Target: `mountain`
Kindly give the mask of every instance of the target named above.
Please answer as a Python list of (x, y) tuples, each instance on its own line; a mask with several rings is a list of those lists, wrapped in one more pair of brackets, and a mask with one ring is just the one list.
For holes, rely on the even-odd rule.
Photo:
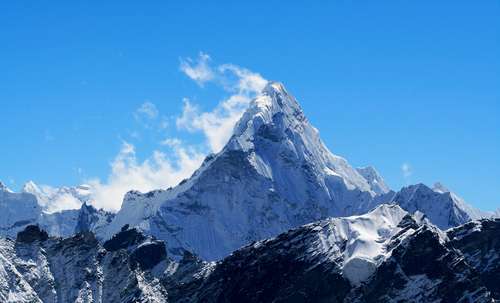
[(366, 166), (368, 167), (358, 168), (356, 169), (359, 174), (365, 178), (372, 189), (375, 193), (380, 195), (389, 193), (391, 191), (389, 187), (385, 182), (378, 172), (377, 173), (376, 169), (370, 166)]
[(102, 238), (108, 238), (126, 224), (137, 226), (155, 237), (166, 241), (171, 252), (181, 256), (184, 250), (192, 251), (207, 261), (220, 259), (241, 246), (252, 241), (271, 237), (296, 226), (333, 216), (340, 216), (363, 213), (372, 208), (373, 198), (379, 193), (387, 190), (379, 176), (366, 170), (369, 181), (344, 159), (331, 153), (320, 139), (318, 131), (310, 124), (296, 100), (278, 83), (270, 83), (251, 104), (235, 127), (233, 135), (220, 153), (208, 156), (202, 165), (191, 177), (170, 190), (158, 190), (144, 194), (133, 191), (127, 194), (119, 211)]
[(200, 168), (188, 179), (171, 189), (141, 193), (133, 190), (125, 196), (122, 206), (112, 223), (100, 234), (100, 238), (108, 238), (126, 224), (139, 227), (147, 233), (167, 242), (171, 253), (181, 256), (185, 250), (192, 251), (205, 260), (217, 260), (249, 242), (274, 236), (291, 228), (326, 218), (362, 214), (383, 203), (396, 203), (412, 213), (420, 212), (436, 225), (444, 229), (462, 224), (483, 214), (469, 206), (457, 196), (442, 189), (431, 189), (422, 184), (404, 188), (398, 193), (391, 191), (377, 171), (371, 167), (355, 169), (344, 159), (331, 153), (321, 140), (318, 131), (310, 124), (296, 100), (280, 83), (270, 82), (259, 96), (252, 102), (235, 127), (231, 138), (221, 152), (208, 156)]
[(331, 153), (320, 139), (319, 133), (308, 121), (298, 103), (285, 89), (282, 84), (271, 82), (250, 105), (235, 127), (233, 135), (221, 152), (208, 156), (202, 165), (193, 175), (174, 188), (143, 193), (132, 191), (126, 194), (121, 209), (115, 216), (102, 210), (97, 210), (90, 206), (92, 199), (92, 189), (86, 185), (56, 188), (37, 185), (30, 181), (23, 188), (22, 193), (15, 193), (1, 184), (0, 207), (6, 219), (0, 224), (0, 234), (13, 236), (29, 224), (37, 223), (53, 235), (70, 236), (76, 231), (94, 231), (99, 239), (108, 239), (126, 224), (137, 227), (149, 234), (166, 241), (170, 252), (179, 258), (188, 250), (207, 260), (218, 260), (251, 241), (272, 237), (291, 228), (329, 217), (362, 214), (383, 203), (397, 204), (407, 211), (424, 216), (443, 230), (473, 220), (494, 215), (474, 209), (439, 183), (432, 189), (422, 184), (405, 187), (398, 192), (391, 191), (374, 167), (354, 168), (344, 159)]
[(418, 212), (423, 214), (434, 224), (443, 230), (463, 224), (472, 220), (476, 220), (482, 218), (493, 217), (492, 213), (483, 212), (474, 208), (466, 203), (463, 199), (451, 192), (440, 183), (436, 183), (432, 189), (423, 184), (418, 184), (405, 187), (395, 194), (391, 202), (399, 205), (404, 209), (412, 213)]
[(174, 260), (166, 249), (165, 243), (144, 234), (138, 229), (125, 226), (109, 240), (101, 244), (91, 232), (83, 232), (66, 239), (51, 237), (37, 226), (31, 225), (17, 235), (16, 240), (0, 239), (0, 301), (6, 302), (263, 302), (492, 302), (499, 299), (499, 270), (500, 242), (497, 235), (500, 230), (500, 219), (475, 221), (458, 227), (445, 233), (433, 226), (412, 216), (397, 205), (382, 205), (367, 214), (341, 218), (332, 218), (308, 224), (281, 234), (276, 237), (251, 243), (217, 262), (205, 262), (186, 250), (179, 261)]
[(4, 183), (0, 181), (0, 191), (11, 192), (12, 192)]
[(64, 187), (56, 188), (44, 185), (45, 186), (38, 186), (33, 181), (29, 181), (24, 185), (22, 190), (23, 192), (33, 194), (37, 199), (39, 204), (45, 212), (50, 213), (68, 209), (78, 209), (83, 202), (90, 203), (92, 195), (90, 186), (85, 184), (74, 187)]
[[(106, 225), (110, 223), (114, 215), (101, 209), (100, 211), (85, 202), (90, 200), (89, 188), (85, 186), (71, 187), (65, 187), (57, 189), (45, 186), (42, 190), (34, 182), (29, 182), (23, 187), (23, 191), (18, 193), (10, 190), (5, 185), (1, 184), (0, 189), (0, 235), (12, 237), (29, 225), (38, 224), (52, 235), (68, 237), (79, 231), (90, 230), (98, 232)], [(78, 202), (73, 206), (77, 209), (54, 211), (48, 206), (66, 202), (68, 198)]]
[(471, 222), (455, 228), (448, 231), (449, 242), (449, 246), (459, 250), (462, 252), (467, 262), (473, 266), (479, 273), (483, 282), (488, 288), (496, 299), (500, 299), (500, 219), (495, 219), (483, 220)]
[(2, 184), (0, 187), (0, 234), (14, 236), (26, 226), (37, 222), (42, 212), (42, 210), (35, 196), (28, 193), (15, 193)]
[[(448, 241), (448, 235), (424, 222), (420, 222), (397, 206), (382, 205), (366, 215), (344, 218), (329, 219), (300, 227), (270, 239), (253, 243), (238, 250), (212, 266), (208, 274), (177, 286), (176, 293), (169, 292), (171, 302), (406, 302), (489, 302), (499, 298), (496, 292), (500, 273), (496, 271), (481, 271), (482, 265), (470, 262), (459, 249), (477, 259), (476, 251), (486, 251), (489, 246), (492, 250), (481, 263), (496, 267), (496, 259), (500, 250), (491, 231), (475, 230), (475, 240), (464, 239), (460, 246), (456, 240)], [(500, 229), (500, 220), (475, 223), (490, 225), (490, 229)], [(470, 232), (470, 226), (463, 226), (466, 232)], [(482, 241), (481, 246), (474, 246)]]
[(149, 238), (129, 232), (127, 236), (131, 239), (126, 246), (111, 245), (106, 249), (97, 240), (92, 233), (81, 233), (65, 239), (49, 237), (47, 233), (36, 226), (30, 225), (23, 231), (19, 233), (16, 240), (6, 239), (0, 239), (0, 302), (165, 302), (166, 292), (158, 280), (144, 269), (156, 262), (161, 262), (166, 259), (164, 244), (160, 244)]

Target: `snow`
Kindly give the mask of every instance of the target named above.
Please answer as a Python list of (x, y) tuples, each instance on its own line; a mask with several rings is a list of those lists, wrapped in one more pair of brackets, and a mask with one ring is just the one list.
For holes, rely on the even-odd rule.
[(251, 241), (274, 236), (291, 228), (331, 216), (339, 216), (364, 213), (373, 206), (369, 203), (377, 193), (365, 178), (343, 158), (332, 154), (319, 138), (319, 133), (308, 121), (294, 97), (289, 95), (281, 83), (270, 82), (263, 91), (251, 104), (235, 127), (233, 136), (219, 154), (209, 156), (193, 176), (173, 189), (156, 191), (149, 193), (130, 192), (126, 195), (121, 209), (101, 237), (109, 238), (126, 224), (136, 226), (158, 238), (167, 241), (170, 251), (178, 251), (183, 248), (194, 252), (206, 260), (217, 260)]
[(447, 189), (442, 184), (438, 183), (432, 189), (423, 184), (412, 185), (403, 188), (393, 197), (392, 201), (411, 213), (419, 212), (424, 214), (427, 219), (435, 225), (444, 230), (464, 223), (469, 221), (492, 216), (492, 214), (478, 210), (469, 205), (462, 199)]
[(23, 192), (33, 194), (37, 199), (39, 204), (45, 213), (52, 213), (59, 212), (64, 210), (79, 209), (82, 203), (91, 201), (91, 195), (92, 195), (90, 186), (84, 184), (76, 187), (64, 187), (56, 188), (45, 185), (39, 186), (32, 181), (29, 181), (24, 185), (22, 190)]
[(0, 181), (0, 191), (2, 191), (12, 193), (12, 192), (4, 183)]
[[(387, 245), (395, 235), (399, 233), (401, 229), (398, 225), (401, 221), (408, 213), (396, 205), (389, 205), (383, 204), (365, 215), (328, 219), (326, 225), (319, 230), (318, 235), (318, 242), (312, 246), (311, 251), (315, 254), (325, 254), (334, 261), (339, 257), (339, 253), (342, 258), (342, 271), (344, 276), (354, 285), (358, 285), (370, 277), (381, 262), (390, 256), (390, 251), (387, 250)], [(332, 247), (338, 247), (342, 249), (338, 252), (330, 252)], [(317, 228), (316, 224), (311, 225)]]
[(270, 81), (261, 94), (253, 100), (234, 128), (233, 135), (220, 153), (209, 156), (193, 176), (172, 189), (155, 191), (148, 193), (131, 192), (126, 195), (122, 207), (111, 224), (100, 234), (100, 238), (109, 238), (126, 224), (137, 227), (167, 242), (170, 252), (175, 255), (186, 249), (192, 251), (205, 260), (218, 260), (247, 243), (274, 236), (289, 229), (325, 218), (363, 214), (382, 203), (396, 203), (412, 213), (419, 212), (443, 229), (456, 225), (470, 219), (458, 200), (449, 201), (453, 196), (428, 190), (432, 197), (431, 201), (417, 200), (413, 194), (418, 188), (403, 189), (397, 196), (397, 200), (376, 170), (372, 167), (354, 168), (342, 157), (332, 154), (321, 140), (318, 131), (309, 123), (296, 99), (288, 93), (282, 84)]
[(386, 184), (380, 175), (374, 167), (368, 166), (366, 167), (357, 168), (358, 173), (360, 174), (367, 180), (371, 187), (373, 191), (377, 194), (385, 194), (389, 192), (390, 190), (389, 186)]
[[(8, 190), (0, 190), (0, 235), (10, 236), (14, 238), (18, 232), (22, 230), (29, 224), (38, 224), (52, 235), (66, 237), (73, 234), (78, 223), (78, 219), (81, 207), (89, 197), (89, 190), (88, 186), (68, 187), (64, 187), (57, 189), (44, 186), (40, 187), (30, 180), (23, 188), (23, 192), (15, 192)], [(61, 202), (65, 197), (69, 197), (74, 202), (73, 209), (66, 209), (55, 211), (51, 211), (50, 207)], [(108, 214), (102, 211), (96, 214), (98, 222), (93, 225), (93, 228), (98, 229), (107, 224)]]

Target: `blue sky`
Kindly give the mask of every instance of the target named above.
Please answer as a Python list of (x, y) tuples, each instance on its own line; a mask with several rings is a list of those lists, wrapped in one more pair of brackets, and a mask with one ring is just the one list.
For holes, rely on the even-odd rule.
[(409, 183), (440, 181), (474, 205), (486, 210), (500, 207), (500, 20), (500, 1), (479, 1), (334, 1), (301, 5), (274, 1), (239, 3), (219, 1), (217, 5), (199, 2), (148, 1), (82, 2), (53, 1), (49, 3), (21, 1), (3, 1), (0, 6), (0, 179), (16, 190), (28, 180), (56, 186), (76, 184), (99, 178), (102, 184), (112, 184), (112, 168), (120, 173), (117, 163), (133, 167), (131, 180), (143, 181), (143, 171), (154, 174), (157, 157), (165, 157), (178, 178), (196, 163), (196, 158), (210, 150), (204, 130), (179, 126), (177, 121), (185, 108), (185, 98), (202, 113), (214, 113), (218, 104), (236, 93), (213, 80), (201, 85), (180, 70), (181, 61), (196, 66), (201, 52), (210, 56), (207, 64), (216, 67), (229, 63), (249, 70), (267, 79), (280, 81), (296, 96), (310, 120), (320, 131), (323, 139), (334, 153), (344, 156), (355, 166), (374, 165), (394, 190)]

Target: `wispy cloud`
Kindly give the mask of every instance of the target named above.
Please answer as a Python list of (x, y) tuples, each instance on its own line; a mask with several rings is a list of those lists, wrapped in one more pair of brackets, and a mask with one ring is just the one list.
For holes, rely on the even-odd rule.
[[(92, 186), (94, 206), (114, 211), (119, 210), (125, 193), (131, 190), (138, 190), (142, 192), (174, 186), (184, 179), (190, 176), (201, 164), (205, 157), (207, 148), (201, 150), (177, 138), (170, 137), (158, 142), (158, 148), (148, 157), (144, 160), (140, 160), (136, 154), (136, 147), (131, 143), (124, 141), (120, 151), (110, 164), (111, 171), (105, 180), (95, 178), (85, 181)], [(231, 135), (234, 126), (248, 105), (251, 99), (263, 89), (267, 82), (261, 75), (244, 68), (231, 64), (224, 64), (217, 66), (211, 66), (211, 59), (207, 54), (201, 53), (197, 59), (181, 59), (180, 70), (202, 87), (206, 83), (210, 81), (221, 87), (229, 96), (212, 109), (204, 112), (200, 106), (185, 97), (182, 111), (175, 120), (175, 125), (179, 131), (200, 132), (205, 136), (205, 145), (213, 152), (220, 151)], [(134, 112), (134, 118), (145, 125), (149, 131), (164, 131), (169, 125), (169, 119), (165, 118), (154, 103), (146, 101)]]
[[(203, 66), (203, 70), (209, 70), (211, 77), (203, 82), (212, 81), (222, 86), (225, 91), (231, 94), (229, 97), (223, 100), (213, 109), (209, 111), (202, 111), (198, 105), (194, 104), (187, 98), (184, 99), (183, 113), (176, 119), (176, 124), (179, 129), (184, 129), (191, 132), (202, 132), (206, 138), (206, 142), (212, 152), (219, 152), (231, 136), (235, 124), (240, 118), (252, 99), (265, 87), (267, 81), (259, 74), (233, 64), (223, 64), (212, 68), (208, 63), (207, 58), (209, 56), (202, 53), (197, 62), (190, 61), (197, 66)], [(191, 74), (185, 71), (189, 77), (198, 82)], [(183, 61), (181, 61), (181, 70), (183, 70)]]
[(406, 183), (409, 184), (410, 178), (412, 176), (413, 172), (412, 168), (410, 164), (405, 162), (401, 166), (401, 170)]
[(52, 201), (51, 199), (49, 204), (45, 205), (46, 209), (46, 212), (50, 213), (59, 212), (64, 210), (75, 209), (79, 209), (81, 206), (81, 201), (79, 200), (75, 197), (68, 193), (69, 194), (65, 194), (59, 195), (54, 199)]
[(142, 119), (146, 118), (147, 119), (153, 119), (157, 118), (159, 112), (155, 104), (151, 103), (153, 102), (146, 101), (138, 108), (134, 114), (135, 119)]
[(200, 51), (197, 61), (190, 58), (181, 58), (180, 70), (193, 80), (197, 82), (201, 87), (206, 82), (212, 80), (215, 76), (215, 75), (212, 69), (209, 65), (210, 60), (211, 60), (210, 56)]
[(87, 181), (92, 188), (93, 193), (94, 205), (97, 207), (115, 211), (119, 210), (125, 193), (131, 190), (138, 190), (142, 192), (146, 192), (156, 189), (164, 189), (177, 184), (185, 178), (189, 177), (195, 169), (201, 165), (205, 155), (192, 148), (186, 147), (181, 144), (173, 144), (169, 147), (173, 150), (170, 156), (159, 150), (155, 150), (150, 157), (141, 162), (136, 158), (135, 146), (127, 142), (123, 142), (122, 147), (120, 151), (111, 164), (111, 172), (106, 181), (96, 179), (92, 179)]
[(142, 127), (149, 128), (154, 128), (157, 124), (163, 122), (158, 122), (159, 112), (155, 104), (149, 101), (146, 101), (137, 108), (133, 114), (135, 121), (139, 123)]

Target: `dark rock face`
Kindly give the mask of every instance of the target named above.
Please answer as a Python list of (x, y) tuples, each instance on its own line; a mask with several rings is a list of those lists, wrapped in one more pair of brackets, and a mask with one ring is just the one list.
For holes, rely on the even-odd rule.
[(98, 210), (91, 205), (83, 203), (78, 213), (77, 223), (75, 229), (75, 233), (87, 232), (93, 230), (99, 222), (102, 216), (108, 224), (110, 223), (114, 216), (114, 214), (107, 212), (102, 209)]
[(84, 231), (89, 231), (93, 223), (97, 220), (96, 216), (97, 210), (93, 207), (90, 205), (85, 204), (87, 203), (83, 203), (80, 210), (78, 215), (77, 224), (75, 228), (75, 233), (86, 232)]
[(246, 260), (251, 263), (247, 266), (242, 265), (243, 256), (232, 256), (222, 263), (210, 277), (207, 282), (202, 284), (202, 290), (198, 297), (199, 301), (214, 302), (335, 302), (341, 302), (350, 289), (350, 285), (339, 273), (332, 269), (332, 264), (322, 264), (309, 268), (312, 264), (300, 261), (288, 255), (270, 254), (253, 264), (252, 262), (257, 260)]
[(457, 251), (447, 249), (440, 241), (438, 234), (426, 225), (416, 231), (414, 235), (406, 239), (394, 249), (390, 258), (380, 266), (371, 280), (364, 286), (355, 292), (358, 296), (362, 297), (364, 302), (383, 302), (397, 298), (402, 301), (429, 302), (437, 300), (444, 302), (491, 302), (489, 291), (481, 281), (475, 270), (466, 263), (461, 254)]
[[(0, 281), (0, 302), (12, 302), (11, 297), (17, 296), (15, 302), (120, 302), (141, 303), (166, 302), (167, 294), (162, 285), (152, 275), (148, 270), (160, 260), (166, 258), (164, 242), (150, 241), (138, 246), (134, 244), (130, 249), (119, 249), (127, 243), (133, 243), (145, 237), (135, 230), (128, 230), (121, 236), (130, 240), (111, 242), (111, 247), (115, 250), (107, 250), (103, 248), (92, 232), (82, 232), (68, 238), (60, 238), (50, 237), (37, 226), (29, 226), (25, 231), (19, 233), (17, 242), (7, 239), (0, 239), (0, 268), (4, 269), (7, 265), (7, 271), (3, 271)], [(134, 265), (129, 261), (134, 260)]]
[[(448, 231), (446, 235), (432, 226), (417, 222), (412, 216), (406, 215), (399, 221), (398, 230), (384, 247), (388, 254), (361, 284), (351, 283), (344, 275), (344, 258), (342, 252), (348, 240), (325, 242), (342, 225), (327, 220), (306, 225), (281, 234), (275, 238), (253, 243), (236, 251), (218, 263), (207, 263), (187, 251), (178, 263), (168, 258), (164, 242), (144, 236), (139, 230), (125, 227), (102, 247), (92, 232), (83, 232), (67, 239), (51, 238), (37, 226), (30, 226), (18, 235), (17, 242), (12, 244), (12, 252), (18, 258), (10, 261), (33, 288), (43, 302), (54, 302), (56, 296), (66, 302), (75, 302), (84, 291), (91, 293), (92, 298), (106, 302), (333, 302), (369, 303), (374, 302), (493, 302), (499, 298), (500, 272), (500, 219), (471, 222)], [(42, 268), (30, 264), (46, 264)], [(44, 261), (37, 263), (29, 260)]]
[[(460, 250), (451, 248), (436, 228), (425, 225), (420, 225), (410, 216), (405, 216), (398, 226), (403, 229), (392, 238), (387, 248), (392, 251), (391, 255), (381, 263), (369, 279), (358, 286), (350, 283), (342, 274), (342, 257), (332, 258), (331, 249), (326, 252), (311, 250), (316, 229), (304, 227), (279, 235), (277, 238), (250, 245), (239, 250), (216, 264), (212, 272), (206, 276), (193, 279), (187, 283), (177, 283), (171, 280), (163, 280), (171, 302), (367, 302), (492, 302), (493, 298), (498, 286), (496, 282), (500, 276), (497, 262), (482, 274), (465, 259)], [(498, 226), (484, 221), (484, 232), (489, 231), (487, 235), (476, 235), (479, 240), (473, 244), (459, 246), (471, 249), (489, 251), (493, 249), (498, 253)], [(195, 266), (197, 259), (188, 257), (182, 266)], [(471, 255), (477, 256), (476, 251), (470, 251)], [(458, 242), (452, 242), (458, 248)], [(491, 282), (484, 282), (487, 277)]]
[(491, 292), (493, 296), (496, 300), (500, 300), (500, 219), (492, 219), (488, 220), (483, 220), (476, 222), (471, 222), (449, 231), (448, 236), (450, 239), (449, 246), (459, 250), (463, 253), (468, 264), (478, 271), (482, 281)]
[(128, 225), (124, 225), (120, 232), (104, 243), (103, 246), (106, 250), (110, 251), (127, 250), (129, 253), (129, 263), (133, 269), (139, 267), (143, 270), (149, 270), (162, 261), (167, 259), (166, 246), (164, 242), (152, 239), (147, 237), (141, 232), (135, 228), (128, 229)]
[(46, 231), (40, 229), (38, 225), (29, 225), (22, 231), (18, 233), (16, 241), (19, 242), (27, 243), (31, 243), (35, 241), (45, 241), (49, 238), (47, 232), (44, 232)]
[(143, 242), (146, 238), (143, 234), (133, 227), (132, 229), (126, 229), (113, 236), (110, 240), (106, 241), (103, 245), (106, 250), (111, 251), (115, 251), (121, 249), (126, 249), (134, 245), (137, 245)]
[(155, 241), (157, 240), (139, 245), (130, 255), (129, 261), (134, 269), (137, 265), (143, 270), (147, 270), (151, 269), (156, 265), (167, 258), (165, 243), (162, 241)]
[[(213, 272), (206, 278), (195, 279), (189, 283), (177, 285), (175, 291), (169, 291), (169, 299), (175, 302), (335, 302), (342, 302), (351, 289), (349, 282), (341, 275), (339, 264), (335, 262), (321, 262), (322, 254), (312, 258), (304, 258), (310, 243), (315, 237), (310, 228), (300, 228), (280, 235), (276, 238), (256, 244), (252, 244), (235, 252), (217, 264)], [(196, 259), (189, 255), (180, 263), (196, 263)]]

